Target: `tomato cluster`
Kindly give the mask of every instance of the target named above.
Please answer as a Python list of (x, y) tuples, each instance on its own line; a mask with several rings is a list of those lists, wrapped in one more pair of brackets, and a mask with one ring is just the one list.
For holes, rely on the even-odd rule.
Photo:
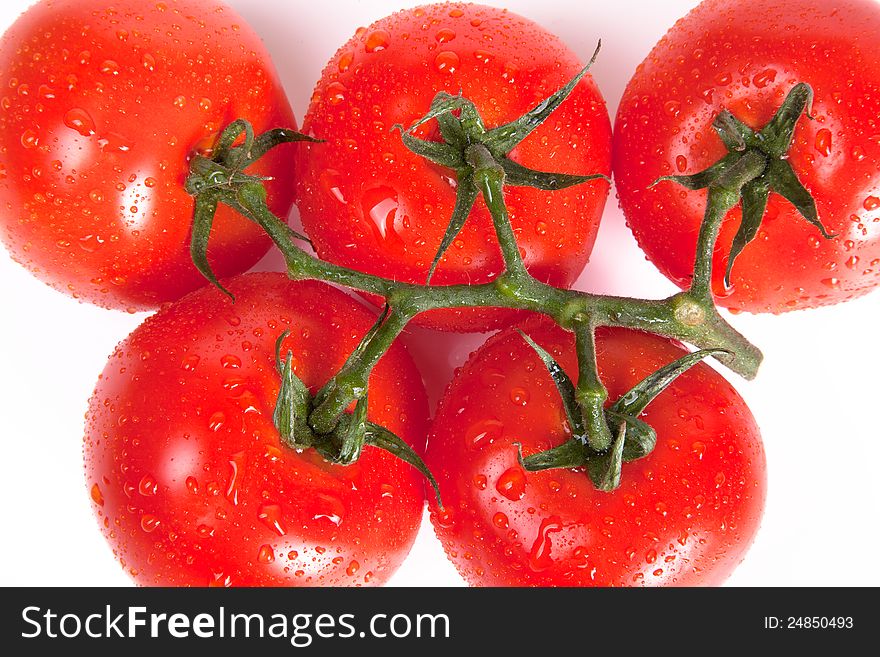
[[(298, 381), (310, 399), (327, 400), (334, 380), (386, 316), (324, 282), (291, 281), (280, 273), (246, 274), (272, 243), (243, 199), (217, 208), (206, 258), (231, 298), (209, 286), (192, 261), (194, 199), (185, 185), (192, 161), (214, 156), (224, 126), (244, 118), (257, 134), (297, 123), (259, 36), (219, 0), (117, 1), (111, 6), (92, 0), (41, 0), (0, 39), (0, 235), (12, 256), (50, 286), (85, 301), (116, 310), (159, 310), (116, 347), (89, 403), (84, 448), (87, 487), (103, 534), (126, 571), (139, 585), (206, 586), (380, 585), (405, 559), (420, 527), (426, 498), (434, 528), (450, 560), (470, 584), (490, 586), (720, 585), (742, 560), (760, 525), (766, 493), (766, 463), (757, 424), (735, 389), (706, 364), (697, 365), (670, 383), (638, 418), (655, 431), (653, 451), (624, 464), (616, 491), (597, 490), (582, 466), (531, 472), (525, 461), (571, 442), (575, 433), (557, 377), (528, 341), (534, 341), (572, 381), (585, 363), (570, 330), (520, 309), (452, 305), (416, 316), (421, 325), (447, 331), (499, 331), (456, 372), (431, 421), (422, 377), (400, 340), (382, 354), (345, 414), (395, 434), (413, 451), (408, 463), (368, 442), (351, 462), (327, 456), (350, 445), (341, 433), (321, 444), (291, 441), (278, 427), (282, 381)], [(804, 200), (771, 191), (761, 221), (734, 262), (729, 253), (747, 219), (738, 205), (725, 216), (713, 256), (713, 297), (730, 309), (772, 313), (836, 303), (870, 291), (880, 283), (880, 86), (880, 8), (869, 0), (846, 0), (833, 7), (808, 0), (706, 0), (666, 35), (629, 81), (612, 130), (604, 98), (589, 74), (577, 83), (552, 115), (506, 154), (516, 170), (602, 176), (580, 185), (514, 184), (504, 189), (504, 204), (522, 263), (533, 279), (557, 288), (571, 288), (590, 256), (614, 173), (622, 209), (645, 255), (686, 291), (691, 283), (708, 194), (668, 179), (699, 173), (746, 145), (726, 141), (716, 122), (725, 109), (752, 132), (771, 123), (792, 86), (805, 82), (812, 90), (809, 118), (799, 121), (786, 159), (812, 200), (829, 239), (803, 215)], [(240, 176), (265, 184), (269, 210), (284, 221), (295, 201), (308, 238), (321, 260), (394, 282), (466, 287), (493, 282), (509, 265), (489, 203), (479, 196), (441, 258), (437, 253), (462, 197), (458, 173), (414, 152), (401, 136), (437, 145), (463, 138), (462, 123), (478, 134), (516, 122), (577, 76), (583, 65), (555, 34), (504, 9), (449, 2), (401, 11), (360, 30), (331, 58), (316, 86), (301, 129), (315, 142), (274, 147), (250, 167), (206, 180), (218, 189)], [(595, 334), (595, 361), (610, 404), (687, 351), (673, 340), (633, 330), (601, 327)], [(441, 92), (473, 102), (478, 120), (456, 105), (456, 123), (421, 119)], [(421, 456), (437, 481), (437, 498), (412, 466)], [(829, 26), (847, 38), (828, 41)]]

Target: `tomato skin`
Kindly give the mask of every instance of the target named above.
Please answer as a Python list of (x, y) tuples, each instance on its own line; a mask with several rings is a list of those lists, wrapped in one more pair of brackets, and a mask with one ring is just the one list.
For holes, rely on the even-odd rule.
[[(453, 172), (437, 166), (408, 151), (392, 125), (409, 126), (426, 113), (439, 91), (462, 94), (475, 103), (489, 129), (514, 120), (566, 84), (583, 66), (559, 39), (531, 21), (504, 10), (477, 5), (452, 3), (403, 10), (362, 29), (335, 54), (324, 70), (303, 121), (303, 131), (328, 141), (303, 148), (298, 154), (297, 202), (305, 229), (322, 258), (354, 269), (406, 281), (423, 283), (454, 211)], [(548, 192), (519, 187), (507, 187), (505, 198), (527, 267), (537, 278), (560, 287), (570, 287), (585, 266), (593, 245), (609, 187), (605, 181), (595, 181), (568, 190)], [(607, 173), (610, 169), (610, 123), (603, 98), (589, 75), (549, 120), (514, 150), (511, 158), (534, 169), (584, 174)], [(438, 284), (484, 283), (503, 271), (503, 263), (490, 215), (481, 198), (455, 243), (449, 249), (431, 282)], [(484, 330), (512, 322), (518, 315), (510, 311), (469, 309), (430, 312), (415, 320), (421, 324), (448, 330)], [(434, 139), (434, 121), (417, 135)]]
[[(280, 380), (274, 364), (274, 342), (284, 330), (291, 330), (281, 352), (293, 351), (295, 372), (314, 392), (338, 369), (376, 317), (341, 292), (321, 283), (292, 283), (280, 274), (250, 274), (227, 281), (237, 300), (234, 306), (215, 289), (202, 289), (166, 307), (133, 332), (116, 350), (102, 374), (89, 407), (85, 443), (86, 482), (101, 527), (116, 556), (138, 584), (174, 586), (254, 586), (377, 585), (386, 581), (407, 555), (420, 525), (425, 495), (420, 473), (382, 450), (366, 447), (358, 463), (348, 467), (327, 464), (313, 449), (299, 453), (282, 445), (271, 419)], [(396, 343), (375, 369), (370, 382), (369, 419), (389, 428), (422, 452), (427, 430), (427, 400), (419, 374), (402, 345)]]
[(816, 93), (811, 112), (816, 120), (800, 119), (789, 159), (803, 183), (816, 199), (820, 220), (837, 238), (828, 242), (781, 197), (771, 194), (764, 226), (735, 262), (730, 289), (725, 289), (722, 278), (730, 245), (741, 219), (738, 207), (728, 214), (716, 251), (714, 287), (720, 304), (735, 310), (773, 313), (832, 304), (865, 294), (880, 284), (880, 143), (877, 139), (877, 118), (880, 114), (880, 48), (875, 37), (880, 29), (880, 6), (872, 0), (847, 0), (827, 4), (810, 0), (706, 0), (671, 29), (636, 71), (624, 94), (615, 123), (614, 171), (621, 206), (642, 249), (666, 276), (685, 287), (692, 272), (697, 234), (705, 206), (706, 191), (691, 192), (673, 183), (651, 184), (662, 175), (699, 172), (727, 153), (709, 124), (724, 106), (753, 128), (762, 128), (780, 106), (784, 96), (796, 82), (808, 82)]
[[(249, 119), (258, 133), (274, 127), (296, 127), (293, 115), (261, 40), (232, 9), (216, 0), (170, 0), (158, 3), (120, 0), (111, 5), (94, 0), (41, 0), (19, 18), (0, 40), (0, 205), (0, 235), (13, 258), (55, 289), (101, 306), (132, 311), (152, 309), (207, 283), (192, 264), (188, 249), (194, 202), (183, 188), (191, 153), (211, 147), (218, 132), (236, 117)], [(227, 208), (218, 211), (209, 252), (217, 276), (228, 276), (251, 268), (267, 251), (271, 243), (259, 228)], [(277, 178), (268, 185), (273, 212), (286, 218), (292, 204), (293, 146), (285, 144), (252, 167), (255, 174)]]
[[(725, 380), (702, 363), (681, 377), (649, 406), (642, 418), (657, 430), (657, 447), (647, 458), (624, 464), (621, 488), (609, 494), (595, 490), (584, 471), (562, 470), (527, 473), (517, 464), (517, 442), (526, 456), (560, 444), (568, 438), (560, 397), (540, 360), (517, 333), (509, 329), (492, 338), (472, 356), (453, 381), (442, 400), (429, 436), (427, 463), (438, 479), (445, 508), (431, 507), (431, 519), (450, 559), (470, 584), (481, 586), (594, 586), (719, 585), (740, 562), (758, 528), (766, 495), (765, 459), (757, 425), (743, 401)], [(597, 332), (599, 369), (613, 401), (645, 376), (682, 355), (682, 349), (666, 339), (616, 328)], [(578, 373), (572, 336), (548, 323), (530, 322), (522, 330), (550, 351), (572, 378)]]

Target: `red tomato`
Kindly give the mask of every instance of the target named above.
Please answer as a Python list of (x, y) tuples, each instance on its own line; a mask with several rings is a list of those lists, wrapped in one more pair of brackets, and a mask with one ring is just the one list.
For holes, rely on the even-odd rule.
[[(475, 103), (489, 129), (513, 121), (570, 81), (582, 67), (576, 56), (556, 37), (534, 23), (505, 10), (469, 4), (439, 4), (404, 10), (357, 31), (329, 62), (315, 90), (302, 130), (328, 142), (304, 147), (298, 155), (297, 201), (305, 228), (322, 258), (345, 266), (399, 280), (423, 283), (452, 216), (455, 198), (455, 174), (408, 151), (392, 125), (408, 126), (427, 113), (437, 92), (461, 93)], [(570, 287), (584, 267), (593, 245), (609, 186), (601, 179), (562, 191), (547, 192), (523, 187), (508, 187), (505, 198), (526, 264), (533, 275), (556, 286)], [(608, 173), (610, 166), (610, 124), (605, 103), (589, 75), (545, 124), (512, 151), (511, 158), (532, 169), (579, 174)], [(490, 215), (479, 199), (465, 226), (441, 262), (432, 282), (438, 284), (485, 283), (502, 271), (503, 263)], [(418, 319), (419, 323), (445, 329), (482, 330), (511, 321), (517, 316), (508, 310), (433, 311)], [(416, 134), (435, 139), (435, 121)]]
[[(170, 0), (163, 2), (76, 0), (41, 1), (22, 15), (0, 40), (0, 186), (0, 234), (11, 255), (52, 287), (104, 307), (134, 310), (150, 309), (206, 284), (191, 262), (188, 248), (194, 201), (183, 188), (191, 152), (210, 148), (219, 130), (236, 117), (248, 118), (258, 132), (277, 127), (295, 127), (293, 115), (262, 42), (232, 9), (215, 0)], [(209, 252), (217, 275), (229, 275), (249, 269), (268, 250), (270, 242), (260, 229), (229, 209), (219, 209)], [(283, 145), (252, 168), (256, 174), (278, 178), (268, 183), (274, 212), (286, 218), (294, 197), (289, 173), (293, 165), (293, 147)]]
[[(216, 586), (377, 585), (388, 579), (408, 553), (420, 525), (424, 499), (422, 476), (408, 464), (378, 449), (366, 447), (358, 463), (347, 467), (329, 464), (312, 449), (298, 452), (283, 445), (271, 419), (280, 382), (275, 365), (275, 341), (285, 329), (292, 332), (282, 345), (282, 355), (292, 350), (294, 372), (315, 392), (338, 369), (376, 319), (374, 315), (341, 292), (321, 283), (291, 283), (279, 274), (252, 274), (228, 281), (237, 299), (235, 306), (215, 288), (199, 290), (151, 317), (119, 346), (106, 367), (90, 403), (85, 444), (87, 482), (102, 531), (122, 564), (139, 585)], [(419, 373), (403, 347), (395, 343), (371, 376), (368, 416), (422, 451), (427, 429), (427, 401)]]
[[(561, 399), (542, 362), (517, 332), (509, 330), (496, 335), (470, 357), (445, 394), (429, 437), (427, 463), (437, 478), (445, 508), (432, 507), (432, 521), (450, 559), (471, 585), (506, 586), (619, 586), (720, 584), (740, 562), (758, 529), (765, 498), (765, 459), (757, 425), (745, 404), (732, 387), (708, 366), (700, 364), (680, 377), (652, 403), (641, 417), (657, 431), (657, 447), (648, 457), (623, 465), (621, 488), (611, 493), (596, 491), (583, 469), (527, 473), (518, 465), (516, 442), (527, 456), (560, 444), (569, 439)], [(682, 349), (666, 339), (626, 330), (599, 330), (597, 350), (601, 375), (614, 401), (646, 376), (683, 355)], [(571, 377), (577, 374), (573, 337), (553, 324), (531, 322), (523, 331), (550, 352)]]
[(614, 168), (621, 206), (642, 248), (663, 273), (684, 288), (692, 272), (698, 231), (705, 205), (706, 191), (690, 192), (670, 181), (649, 187), (660, 176), (701, 171), (727, 153), (710, 124), (723, 107), (754, 129), (762, 128), (778, 109), (786, 93), (798, 82), (810, 83), (816, 95), (811, 113), (816, 120), (800, 119), (789, 161), (818, 204), (819, 218), (836, 239), (827, 241), (781, 197), (771, 193), (765, 221), (756, 238), (734, 263), (730, 289), (724, 288), (723, 277), (731, 242), (741, 219), (739, 206), (728, 214), (716, 252), (713, 281), (720, 305), (753, 312), (777, 312), (831, 304), (865, 294), (880, 283), (880, 51), (880, 5), (871, 0), (820, 2), (813, 0), (706, 0), (670, 30), (639, 68), (625, 91), (616, 120)]

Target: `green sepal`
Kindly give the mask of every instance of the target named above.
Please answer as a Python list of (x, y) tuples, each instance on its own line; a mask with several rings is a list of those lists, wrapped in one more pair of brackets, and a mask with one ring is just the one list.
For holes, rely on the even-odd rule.
[(621, 479), (624, 447), (627, 433), (627, 423), (622, 423), (611, 447), (607, 452), (592, 457), (586, 464), (588, 474), (595, 488), (604, 492), (610, 492), (615, 490), (619, 487)]
[(536, 171), (525, 167), (507, 158), (502, 158), (499, 162), (505, 173), (505, 185), (530, 187), (546, 191), (557, 191), (598, 179), (603, 179), (610, 183), (609, 178), (603, 174), (579, 175)]
[(588, 445), (588, 435), (581, 409), (577, 401), (575, 386), (568, 375), (550, 354), (518, 328), (519, 333), (540, 358), (550, 375), (563, 402), (563, 407), (573, 438), (583, 445)]
[(825, 239), (832, 239), (838, 236), (829, 233), (819, 219), (816, 203), (809, 191), (803, 186), (790, 164), (787, 160), (771, 160), (767, 174), (772, 191), (782, 196), (787, 200), (797, 209), (798, 213), (812, 225), (817, 228)]
[(601, 47), (601, 40), (593, 55), (587, 64), (569, 83), (547, 98), (542, 101), (529, 111), (514, 121), (490, 130), (482, 141), (494, 156), (499, 159), (510, 152), (536, 129), (565, 101), (579, 83), (587, 74), (597, 58)]
[(731, 153), (744, 151), (753, 140), (755, 135), (754, 131), (738, 119), (728, 109), (722, 109), (711, 125)]
[(733, 239), (731, 246), (724, 279), (726, 285), (730, 286), (730, 277), (734, 262), (746, 246), (755, 239), (762, 222), (769, 198), (770, 188), (770, 183), (765, 174), (764, 175), (742, 186), (741, 195), (742, 219), (737, 232)]
[(289, 335), (290, 331), (284, 331), (276, 341), (275, 350), (276, 367), (281, 377), (281, 385), (273, 414), (273, 422), (279, 432), (282, 440), (287, 446), (297, 449), (302, 449), (313, 445), (312, 432), (308, 426), (307, 419), (310, 408), (310, 394), (308, 389), (302, 381), (292, 372), (292, 353), (288, 352), (287, 356), (282, 362), (281, 357), (281, 345), (284, 339)]
[(368, 395), (365, 393), (356, 404), (345, 431), (342, 443), (340, 447), (337, 462), (343, 465), (349, 465), (357, 461), (360, 456), (366, 437), (366, 423), (368, 404)]
[(645, 457), (653, 451), (656, 445), (657, 438), (656, 431), (644, 421), (636, 417), (615, 412), (607, 408), (606, 417), (609, 423), (615, 431), (619, 431), (621, 426), (626, 426), (626, 433), (622, 458), (624, 462), (630, 462)]
[(533, 472), (551, 469), (571, 469), (585, 466), (589, 457), (595, 455), (589, 448), (580, 441), (575, 439), (571, 439), (558, 446), (526, 457), (522, 457), (521, 445), (517, 444), (518, 450), (518, 462), (526, 471)]
[(385, 450), (399, 459), (408, 463), (422, 474), (430, 483), (434, 491), (438, 505), (442, 507), (440, 492), (438, 483), (430, 470), (413, 448), (392, 432), (385, 428), (371, 423), (366, 423), (366, 429), (365, 440), (366, 444)]
[(411, 152), (441, 166), (457, 170), (462, 168), (465, 164), (461, 154), (461, 149), (448, 143), (425, 140), (414, 136), (398, 124), (393, 127), (401, 132), (401, 137), (404, 144)]
[(196, 199), (190, 239), (190, 256), (194, 265), (209, 282), (226, 295), (234, 302), (236, 297), (220, 283), (212, 269), (207, 256), (207, 251), (214, 218), (219, 202), (220, 194), (212, 190), (200, 193)]
[(610, 410), (620, 415), (638, 417), (653, 400), (680, 376), (707, 357), (731, 353), (726, 350), (720, 349), (707, 349), (689, 353), (646, 377), (611, 405)]
[(768, 124), (762, 129), (758, 135), (762, 150), (774, 159), (781, 159), (786, 157), (793, 141), (796, 125), (801, 116), (805, 114), (808, 118), (813, 119), (808, 110), (813, 103), (813, 91), (809, 84), (803, 83), (798, 83), (789, 92), (780, 108)]
[(448, 225), (440, 246), (431, 264), (425, 284), (429, 284), (443, 256), (463, 228), (480, 192), (474, 182), (473, 173), (465, 172), (459, 176), (456, 192), (456, 201), (451, 220)]
[(722, 173), (740, 159), (742, 153), (730, 153), (716, 163), (704, 170), (694, 174), (684, 175), (673, 175), (660, 177), (652, 183), (651, 187), (655, 186), (663, 182), (670, 181), (678, 184), (692, 191), (706, 189), (715, 182)]

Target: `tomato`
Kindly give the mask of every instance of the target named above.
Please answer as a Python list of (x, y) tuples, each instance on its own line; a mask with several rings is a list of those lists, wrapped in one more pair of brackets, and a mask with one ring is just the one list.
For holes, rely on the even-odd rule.
[(691, 192), (669, 181), (650, 187), (659, 176), (699, 172), (728, 153), (710, 125), (723, 107), (753, 129), (763, 128), (780, 106), (786, 93), (798, 82), (809, 83), (815, 92), (811, 121), (804, 117), (799, 121), (788, 159), (799, 178), (816, 200), (820, 222), (837, 238), (827, 241), (782, 198), (772, 192), (761, 231), (734, 263), (729, 289), (722, 283), (730, 247), (742, 216), (739, 207), (728, 213), (715, 254), (714, 287), (718, 302), (730, 309), (772, 313), (831, 304), (865, 294), (880, 283), (880, 50), (876, 37), (880, 26), (880, 5), (871, 0), (844, 0), (832, 3), (809, 0), (705, 0), (667, 33), (637, 70), (623, 95), (615, 126), (614, 169), (621, 207), (642, 249), (666, 276), (685, 287), (692, 272), (698, 230), (705, 206), (706, 191)]
[[(134, 331), (115, 351), (101, 376), (89, 407), (85, 444), (86, 480), (100, 525), (117, 558), (138, 584), (180, 586), (375, 585), (385, 582), (407, 555), (420, 525), (424, 501), (423, 477), (411, 466), (381, 450), (367, 446), (354, 466), (330, 465), (312, 449), (297, 451), (282, 444), (272, 418), (281, 379), (275, 365), (275, 340), (286, 330), (292, 331), (282, 344), (282, 353), (293, 352), (293, 370), (314, 393), (334, 374), (375, 321), (375, 316), (345, 294), (322, 283), (291, 283), (281, 274), (251, 274), (227, 281), (238, 302), (234, 305), (217, 289), (202, 289), (166, 307)], [(427, 430), (427, 402), (420, 376), (403, 346), (396, 343), (379, 363), (371, 376), (368, 416), (422, 451)]]
[[(431, 507), (432, 523), (450, 559), (471, 585), (506, 586), (623, 586), (720, 584), (741, 561), (758, 528), (765, 500), (765, 459), (758, 429), (745, 403), (723, 378), (704, 364), (696, 365), (658, 396), (641, 417), (657, 431), (657, 446), (649, 456), (623, 465), (621, 486), (612, 493), (596, 491), (583, 468), (526, 473), (517, 461), (517, 443), (526, 457), (563, 443), (570, 437), (560, 395), (540, 359), (517, 331), (507, 330), (493, 337), (469, 358), (445, 393), (430, 433), (426, 461), (439, 482), (444, 508)], [(601, 375), (613, 402), (652, 372), (680, 357), (684, 350), (667, 339), (622, 329), (597, 331), (597, 356)], [(572, 335), (544, 321), (524, 324), (523, 331), (551, 354), (571, 377), (578, 373)]]
[[(189, 258), (189, 237), (194, 203), (183, 187), (191, 152), (209, 149), (221, 128), (238, 116), (250, 120), (258, 132), (277, 127), (295, 127), (293, 115), (262, 42), (234, 11), (216, 0), (170, 0), (163, 2), (76, 0), (40, 1), (19, 18), (0, 40), (0, 233), (11, 255), (52, 287), (100, 306), (134, 311), (154, 308), (206, 283)], [(222, 207), (217, 216), (209, 253), (217, 275), (226, 276), (246, 270), (267, 252), (270, 242), (260, 229), (232, 211)], [(251, 168), (254, 174), (277, 178), (268, 182), (273, 211), (286, 218), (292, 204), (293, 146), (282, 146)]]
[[(452, 2), (403, 10), (360, 30), (331, 59), (318, 82), (303, 122), (303, 131), (327, 141), (302, 148), (298, 155), (297, 203), (305, 229), (322, 258), (354, 269), (405, 281), (423, 283), (454, 211), (456, 174), (408, 151), (394, 125), (409, 126), (427, 113), (437, 92), (459, 93), (474, 102), (489, 129), (517, 119), (574, 78), (583, 65), (559, 39), (531, 21), (502, 9)], [(512, 222), (527, 267), (535, 277), (557, 286), (570, 287), (585, 266), (593, 245), (608, 191), (608, 183), (599, 180), (552, 193), (523, 187), (508, 187), (505, 196)], [(610, 165), (610, 123), (604, 101), (592, 78), (586, 77), (561, 107), (510, 154), (514, 161), (537, 170), (581, 174), (609, 173)], [(489, 212), (481, 198), (431, 280), (436, 284), (485, 283), (501, 273), (504, 265)], [(417, 319), (419, 323), (443, 329), (482, 330), (511, 321), (517, 316), (508, 310), (437, 310)], [(415, 133), (424, 139), (440, 139), (435, 121)]]

